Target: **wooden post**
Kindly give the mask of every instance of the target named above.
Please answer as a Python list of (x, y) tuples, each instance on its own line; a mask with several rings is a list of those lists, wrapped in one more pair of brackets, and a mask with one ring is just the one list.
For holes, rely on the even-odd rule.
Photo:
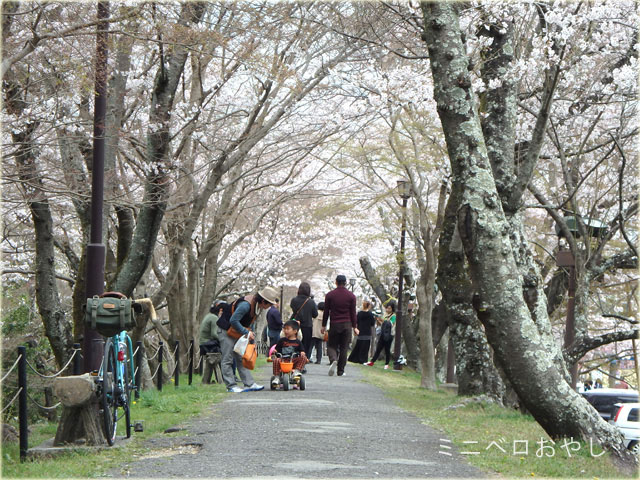
[(85, 439), (87, 445), (102, 445), (106, 443), (101, 422), (102, 417), (99, 413), (99, 399), (96, 394), (97, 388), (94, 376), (87, 374), (75, 376), (59, 377), (54, 380), (53, 387), (54, 395), (58, 397), (63, 405), (63, 412), (54, 441), (54, 447), (69, 443), (74, 443), (81, 438)]

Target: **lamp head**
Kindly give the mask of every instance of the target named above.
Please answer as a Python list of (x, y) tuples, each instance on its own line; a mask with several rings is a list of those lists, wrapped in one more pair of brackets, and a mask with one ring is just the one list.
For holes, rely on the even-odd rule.
[(411, 187), (410, 182), (404, 179), (400, 179), (402, 180), (397, 180), (397, 189), (398, 193), (403, 200), (411, 197)]

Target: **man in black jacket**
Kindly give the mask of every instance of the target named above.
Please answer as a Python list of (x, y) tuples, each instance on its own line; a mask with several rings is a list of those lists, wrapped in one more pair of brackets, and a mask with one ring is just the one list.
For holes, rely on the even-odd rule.
[(346, 278), (343, 274), (336, 277), (336, 288), (327, 294), (324, 301), (325, 307), (323, 314), (322, 329), (322, 334), (326, 329), (327, 322), (330, 320), (330, 326), (327, 347), (327, 351), (331, 364), (328, 374), (331, 376), (337, 372), (338, 376), (344, 375), (344, 371), (347, 360), (348, 348), (352, 339), (352, 330), (355, 335), (360, 334), (357, 328), (356, 313), (356, 296), (346, 288)]

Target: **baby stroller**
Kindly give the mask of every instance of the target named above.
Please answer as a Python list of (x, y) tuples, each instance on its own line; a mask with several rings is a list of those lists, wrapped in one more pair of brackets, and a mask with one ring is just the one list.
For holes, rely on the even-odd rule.
[(279, 353), (274, 353), (280, 360), (280, 370), (281, 372), (279, 376), (273, 375), (270, 382), (271, 390), (275, 390), (281, 387), (284, 391), (288, 391), (291, 388), (297, 388), (304, 391), (306, 387), (304, 376), (300, 373), (294, 376), (293, 359), (300, 355), (297, 353), (290, 355), (283, 355)]

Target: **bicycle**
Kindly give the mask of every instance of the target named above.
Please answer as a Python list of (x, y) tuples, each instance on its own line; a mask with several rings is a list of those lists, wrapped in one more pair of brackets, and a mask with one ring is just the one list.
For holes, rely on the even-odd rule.
[[(102, 411), (104, 436), (111, 447), (115, 442), (118, 422), (124, 417), (126, 438), (130, 438), (132, 426), (130, 412), (131, 394), (138, 390), (139, 386), (135, 384), (135, 371), (133, 361), (133, 348), (131, 339), (125, 330), (107, 338), (105, 343), (103, 357), (98, 377), (100, 404)], [(156, 320), (156, 313), (150, 298), (136, 299), (131, 306), (137, 311), (141, 311), (142, 305), (146, 305), (150, 312), (152, 320)], [(122, 413), (118, 414), (118, 409), (122, 409)]]
[[(126, 437), (131, 438), (131, 426), (130, 409), (131, 393), (137, 389), (135, 382), (135, 374), (133, 366), (133, 352), (131, 340), (125, 330), (107, 339), (105, 344), (102, 364), (99, 373), (101, 381), (101, 405), (103, 417), (103, 427), (105, 436), (109, 445), (114, 445), (118, 421), (124, 416), (125, 420)], [(118, 408), (122, 408), (123, 413), (118, 417)]]

